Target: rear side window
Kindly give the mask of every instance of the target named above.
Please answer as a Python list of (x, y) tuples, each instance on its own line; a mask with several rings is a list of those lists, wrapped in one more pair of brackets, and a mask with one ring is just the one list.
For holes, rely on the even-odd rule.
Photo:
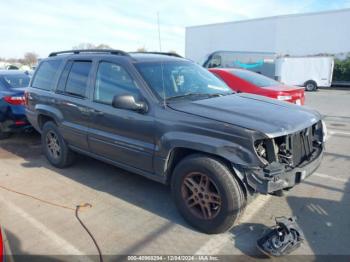
[(86, 97), (86, 91), (88, 83), (89, 74), (91, 69), (92, 63), (91, 61), (75, 61), (72, 66), (67, 81), (65, 91), (65, 93), (76, 96), (81, 97)]
[(33, 80), (32, 87), (45, 90), (52, 90), (56, 81), (58, 73), (58, 70), (62, 62), (62, 60), (48, 60), (50, 61), (45, 61), (41, 63), (37, 71)]

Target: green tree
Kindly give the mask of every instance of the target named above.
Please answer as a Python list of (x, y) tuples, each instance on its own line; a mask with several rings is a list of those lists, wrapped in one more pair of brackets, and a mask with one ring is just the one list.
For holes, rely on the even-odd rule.
[(335, 59), (335, 63), (333, 75), (333, 81), (350, 81), (350, 56), (348, 56), (345, 60)]

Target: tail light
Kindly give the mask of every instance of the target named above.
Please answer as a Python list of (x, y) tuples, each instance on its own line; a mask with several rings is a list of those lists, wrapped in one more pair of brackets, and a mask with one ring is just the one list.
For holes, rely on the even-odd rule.
[(6, 102), (12, 105), (24, 105), (25, 103), (25, 97), (23, 96), (7, 96), (3, 98)]

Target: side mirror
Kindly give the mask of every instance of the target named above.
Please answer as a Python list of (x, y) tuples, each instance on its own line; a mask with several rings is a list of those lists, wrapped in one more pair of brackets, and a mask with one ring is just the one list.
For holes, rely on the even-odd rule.
[(117, 95), (113, 97), (112, 106), (116, 108), (124, 109), (128, 110), (137, 111), (141, 113), (143, 113), (147, 112), (148, 108), (147, 103), (143, 102), (145, 101), (140, 101), (138, 102), (136, 101), (134, 96), (130, 95)]

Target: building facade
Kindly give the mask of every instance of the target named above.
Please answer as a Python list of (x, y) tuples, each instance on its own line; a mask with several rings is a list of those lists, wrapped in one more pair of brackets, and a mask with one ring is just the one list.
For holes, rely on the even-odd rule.
[(204, 61), (205, 57), (209, 54), (218, 50), (231, 51), (264, 52), (271, 52), (281, 55), (299, 56), (325, 54), (333, 54), (339, 56), (345, 56), (350, 50), (350, 9), (343, 9), (341, 10), (303, 14), (278, 16), (265, 18), (234, 22), (188, 27), (186, 29), (186, 36), (185, 53), (186, 57), (200, 63)]

